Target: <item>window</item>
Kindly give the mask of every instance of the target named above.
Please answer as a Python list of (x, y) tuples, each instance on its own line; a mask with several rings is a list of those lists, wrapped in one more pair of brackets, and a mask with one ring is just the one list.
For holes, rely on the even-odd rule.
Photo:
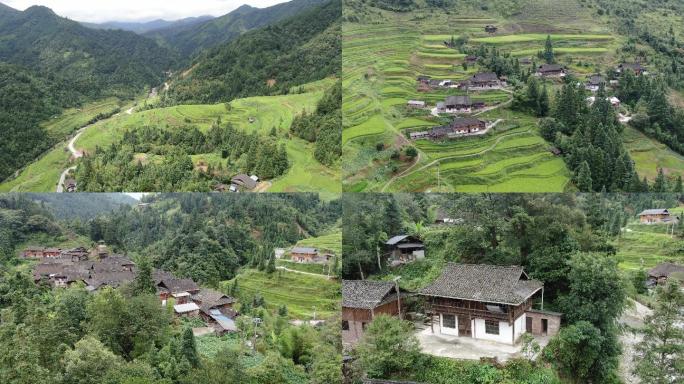
[(446, 328), (456, 328), (456, 320), (455, 315), (443, 314), (442, 315), (442, 326)]
[(488, 334), (499, 335), (499, 322), (497, 321), (489, 320), (485, 320), (485, 330), (486, 334)]
[(345, 320), (343, 320), (342, 323), (342, 330), (349, 330), (349, 322)]

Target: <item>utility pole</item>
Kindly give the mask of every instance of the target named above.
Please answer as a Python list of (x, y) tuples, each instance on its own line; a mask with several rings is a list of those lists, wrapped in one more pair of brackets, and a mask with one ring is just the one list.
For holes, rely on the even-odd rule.
[(398, 315), (399, 319), (403, 320), (401, 310), (401, 303), (400, 292), (398, 284), (398, 282), (401, 278), (401, 276), (398, 276), (393, 279), (395, 284), (395, 287), (397, 294)]
[(256, 317), (252, 319), (252, 321), (254, 325), (254, 333), (252, 345), (253, 350), (256, 351), (256, 347), (257, 329), (258, 325), (262, 322), (262, 319), (258, 317)]

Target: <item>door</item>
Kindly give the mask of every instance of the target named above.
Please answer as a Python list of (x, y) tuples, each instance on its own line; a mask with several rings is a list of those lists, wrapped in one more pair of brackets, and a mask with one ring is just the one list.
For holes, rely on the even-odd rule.
[(472, 336), (471, 331), (471, 321), (465, 316), (458, 316), (458, 332), (459, 336), (463, 336), (470, 337)]
[(526, 332), (531, 333), (532, 333), (532, 320), (534, 320), (530, 317), (526, 317)]
[(547, 335), (548, 329), (548, 319), (542, 319), (542, 333), (543, 335)]

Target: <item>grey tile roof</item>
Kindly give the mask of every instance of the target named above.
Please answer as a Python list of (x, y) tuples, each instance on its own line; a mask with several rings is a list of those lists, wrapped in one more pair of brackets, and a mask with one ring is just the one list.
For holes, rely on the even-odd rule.
[(514, 305), (520, 304), (544, 286), (541, 282), (534, 280), (523, 280), (526, 276), (521, 266), (500, 266), (481, 264), (464, 264), (448, 263), (438, 278), (429, 285), (422, 289), (419, 293), (426, 296), (431, 296)]
[(396, 297), (394, 290), (395, 286), (393, 282), (362, 280), (343, 280), (342, 285), (343, 303), (343, 307), (365, 309), (370, 309), (379, 306), (392, 297)]
[(544, 64), (539, 67), (539, 71), (542, 72), (553, 72), (560, 71), (564, 68), (560, 65), (556, 64)]
[(473, 105), (469, 96), (448, 96), (446, 99), (446, 105)]
[(235, 299), (220, 292), (211, 289), (207, 289), (203, 288), (196, 294), (192, 295), (191, 299), (199, 305), (202, 312), (209, 314), (211, 309), (211, 308), (228, 304), (231, 304), (235, 302)]
[(493, 72), (485, 72), (483, 73), (476, 73), (471, 79), (472, 82), (486, 82), (497, 81), (499, 80), (497, 75)]
[(239, 184), (237, 185), (242, 185), (249, 189), (254, 189), (257, 185), (256, 181), (255, 181), (245, 174), (240, 174), (235, 176), (231, 179), (232, 183)]
[(291, 253), (311, 254), (317, 254), (317, 252), (318, 252), (316, 248), (308, 247), (294, 247), (293, 249), (292, 247)]
[(401, 241), (410, 236), (406, 235), (397, 235), (399, 236), (394, 236), (388, 240), (387, 240), (386, 244), (388, 245), (392, 245), (396, 244)]
[(666, 262), (659, 264), (648, 272), (649, 276), (658, 278), (661, 277), (668, 277), (670, 274), (679, 272), (680, 273), (684, 273), (684, 265), (680, 265), (672, 263)]
[(648, 215), (667, 214), (669, 214), (669, 211), (666, 209), (649, 209), (642, 211), (639, 215), (639, 216)]

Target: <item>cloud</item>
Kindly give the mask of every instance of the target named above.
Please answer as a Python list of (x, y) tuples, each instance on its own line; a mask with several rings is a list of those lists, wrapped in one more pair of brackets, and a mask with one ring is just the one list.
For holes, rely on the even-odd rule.
[(158, 19), (174, 20), (189, 17), (206, 15), (221, 16), (245, 4), (261, 8), (271, 6), (289, 0), (148, 0), (11, 0), (0, 0), (5, 4), (16, 9), (23, 10), (34, 5), (42, 5), (50, 8), (57, 14), (74, 20), (89, 22), (122, 21), (146, 21)]

